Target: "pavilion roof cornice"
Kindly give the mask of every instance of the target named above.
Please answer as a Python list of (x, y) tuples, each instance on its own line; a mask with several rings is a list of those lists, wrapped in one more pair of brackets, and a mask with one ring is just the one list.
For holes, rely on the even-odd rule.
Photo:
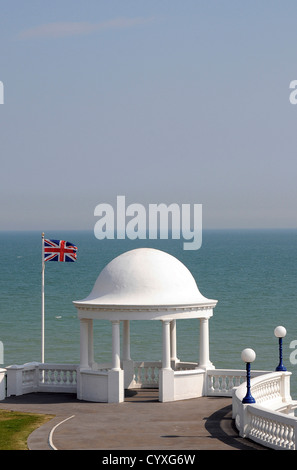
[(99, 311), (121, 311), (126, 312), (130, 311), (137, 312), (163, 311), (187, 311), (191, 310), (193, 311), (197, 311), (214, 308), (217, 302), (215, 301), (212, 303), (207, 303), (200, 305), (195, 305), (191, 304), (187, 305), (121, 305), (101, 304), (103, 305), (95, 304), (93, 305), (89, 303), (74, 303), (78, 310)]

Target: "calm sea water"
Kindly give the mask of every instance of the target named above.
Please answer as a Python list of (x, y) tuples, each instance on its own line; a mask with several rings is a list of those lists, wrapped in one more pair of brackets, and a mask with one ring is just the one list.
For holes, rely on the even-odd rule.
[[(252, 347), (257, 355), (253, 368), (257, 369), (274, 370), (278, 363), (278, 341), (274, 336), (274, 328), (282, 324), (287, 330), (283, 348), (284, 364), (293, 374), (291, 382), (292, 395), (297, 399), (297, 365), (291, 363), (293, 350), (290, 346), (291, 341), (297, 340), (297, 230), (292, 230), (218, 230), (203, 232), (202, 247), (196, 251), (183, 251), (182, 240), (97, 240), (92, 232), (46, 232), (46, 238), (64, 239), (78, 245), (78, 260), (74, 263), (63, 263), (47, 262), (45, 270), (45, 362), (79, 363), (79, 322), (72, 301), (82, 299), (89, 294), (99, 273), (109, 261), (125, 251), (139, 247), (147, 246), (163, 250), (175, 256), (190, 269), (202, 294), (207, 297), (217, 299), (218, 303), (210, 320), (210, 359), (217, 368), (244, 368), (240, 355), (243, 348)], [(41, 232), (0, 232), (1, 257), (0, 262), (0, 339), (4, 346), (3, 366), (41, 360)], [(162, 330), (160, 322), (133, 321), (131, 325), (131, 355), (136, 360), (160, 360), (162, 356)], [(177, 343), (179, 360), (197, 361), (199, 357), (199, 320), (178, 320), (177, 325)], [(111, 327), (108, 321), (94, 322), (95, 361), (99, 362), (111, 360)]]

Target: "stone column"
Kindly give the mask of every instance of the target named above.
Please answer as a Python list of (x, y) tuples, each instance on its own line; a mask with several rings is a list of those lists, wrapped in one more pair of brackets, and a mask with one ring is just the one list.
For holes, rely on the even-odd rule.
[(80, 368), (88, 368), (89, 366), (89, 343), (88, 338), (89, 328), (89, 324), (87, 319), (80, 319)]
[(171, 351), (170, 344), (170, 320), (162, 320), (163, 336), (163, 349), (162, 364), (162, 368), (159, 373), (159, 401), (163, 402), (170, 401), (174, 401), (174, 372), (171, 366), (170, 355)]
[(176, 337), (176, 320), (172, 320), (170, 324), (170, 339), (171, 359), (171, 363), (174, 368), (175, 368), (176, 362), (178, 362), (177, 356)]
[(162, 368), (165, 369), (171, 369), (170, 354), (170, 321), (168, 320), (164, 320), (163, 323), (163, 349)]
[(123, 371), (120, 366), (120, 321), (115, 319), (112, 323), (112, 369), (108, 371), (108, 403), (118, 403), (124, 401), (124, 378)]
[(200, 321), (200, 348), (199, 367), (201, 368), (210, 369), (208, 368), (213, 368), (213, 364), (210, 362), (209, 357), (209, 322), (208, 318), (201, 318)]
[(94, 354), (93, 335), (93, 321), (94, 320), (90, 319), (88, 321), (88, 363), (91, 368), (94, 362)]
[(116, 321), (112, 321), (112, 369), (115, 370), (120, 370), (120, 322), (121, 321), (117, 320)]

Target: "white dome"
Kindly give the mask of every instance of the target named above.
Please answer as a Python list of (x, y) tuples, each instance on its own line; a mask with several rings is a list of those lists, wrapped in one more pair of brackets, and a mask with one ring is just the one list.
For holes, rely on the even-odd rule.
[(216, 301), (207, 299), (200, 293), (194, 278), (186, 266), (173, 256), (159, 250), (148, 248), (139, 248), (124, 253), (114, 259), (101, 271), (89, 296), (83, 300), (75, 303), (78, 307), (81, 304), (93, 306), (98, 305), (138, 306), (187, 305), (213, 305)]

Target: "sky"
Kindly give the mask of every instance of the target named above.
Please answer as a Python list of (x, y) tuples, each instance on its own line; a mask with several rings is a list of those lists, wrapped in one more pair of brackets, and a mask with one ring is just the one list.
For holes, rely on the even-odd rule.
[(116, 209), (117, 196), (124, 195), (128, 204), (203, 204), (203, 228), (297, 228), (297, 149), (297, 106), (290, 102), (290, 82), (297, 79), (297, 1), (253, 0), (248, 2), (239, 0), (83, 0), (0, 0), (0, 77), (4, 90), (4, 103), (0, 105), (0, 230), (34, 230), (73, 229), (92, 230), (96, 222), (94, 211), (97, 204), (108, 203)]

